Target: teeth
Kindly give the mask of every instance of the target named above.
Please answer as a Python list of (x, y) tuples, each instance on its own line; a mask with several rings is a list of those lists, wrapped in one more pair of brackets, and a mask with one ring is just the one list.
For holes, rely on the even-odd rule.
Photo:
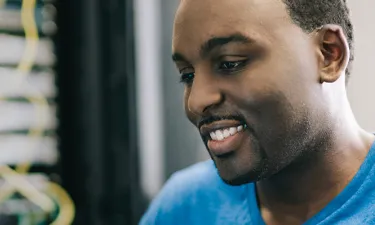
[(230, 136), (229, 129), (225, 129), (227, 130), (224, 130), (224, 138), (226, 138)]
[(215, 141), (221, 141), (229, 137), (234, 135), (239, 132), (244, 130), (245, 127), (246, 129), (246, 125), (241, 125), (237, 127), (233, 127), (223, 130), (216, 130), (215, 132), (211, 132), (210, 135), (211, 139)]
[(224, 135), (222, 131), (221, 130), (217, 130), (215, 134), (216, 134), (217, 140), (221, 141), (222, 140), (224, 139)]
[(231, 127), (229, 130), (230, 135), (232, 135), (232, 136), (237, 133), (237, 129), (235, 127)]
[(217, 138), (215, 132), (211, 132), (210, 135), (212, 140), (217, 140)]

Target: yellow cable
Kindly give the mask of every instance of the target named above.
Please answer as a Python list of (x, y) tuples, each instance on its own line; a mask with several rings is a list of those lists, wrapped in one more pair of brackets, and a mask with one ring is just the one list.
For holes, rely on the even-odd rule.
[[(25, 50), (20, 63), (18, 66), (17, 70), (20, 71), (22, 76), (27, 76), (32, 69), (34, 63), (38, 48), (38, 44), (39, 38), (38, 32), (35, 20), (35, 12), (36, 0), (23, 0), (22, 4), (21, 13), (21, 17), (23, 26), (25, 31), (26, 43)], [(32, 138), (41, 137), (43, 134), (43, 127), (45, 122), (43, 116), (43, 111), (48, 110), (48, 104), (46, 100), (37, 92), (35, 92), (39, 95), (33, 98), (28, 97), (27, 100), (35, 106), (36, 114), (35, 118), (37, 121), (37, 127), (30, 129), (28, 136)], [(26, 163), (19, 165), (16, 169), (16, 171), (26, 173), (30, 168), (30, 163)], [(23, 78), (26, 80), (26, 77)]]
[(50, 213), (54, 210), (55, 206), (53, 202), (49, 197), (44, 194), (40, 192), (23, 177), (16, 172), (11, 169), (7, 166), (0, 166), (0, 173), (5, 180), (14, 188), (20, 193), (32, 202), (40, 207), (46, 212)]
[[(32, 69), (34, 59), (37, 51), (38, 38), (38, 32), (35, 21), (34, 8), (35, 10), (35, 0), (24, 0), (23, 2), (22, 19), (25, 31), (26, 38), (26, 48), (24, 56), (18, 68), (19, 71), (26, 73)], [(53, 224), (56, 225), (67, 225), (72, 223), (74, 218), (75, 210), (74, 203), (66, 192), (58, 185), (53, 183), (49, 183), (49, 189), (51, 194), (56, 193), (58, 199), (61, 203), (60, 212), (56, 220)], [(48, 110), (48, 103), (46, 99), (41, 95), (39, 94), (33, 98), (28, 98), (28, 100), (36, 106), (40, 106), (37, 115), (39, 119), (39, 125), (35, 128), (30, 130), (29, 136), (34, 137), (43, 136), (43, 126), (44, 128), (42, 113)], [(16, 168), (20, 172), (27, 172), (31, 165), (23, 164)]]
[[(57, 184), (52, 182), (48, 182), (46, 191), (45, 189), (46, 194), (56, 200), (59, 206), (59, 213), (54, 222), (50, 225), (69, 225), (73, 222), (75, 214), (75, 208), (74, 204), (69, 195), (61, 186)], [(34, 197), (40, 194), (34, 187), (29, 185), (28, 183), (21, 180), (15, 181), (15, 179), (22, 179), (18, 174), (11, 170), (6, 167), (0, 166), (0, 170), (7, 170), (6, 173), (14, 177), (10, 177), (7, 179), (12, 181), (10, 182), (19, 182), (19, 183), (23, 182), (25, 185), (19, 192), (29, 199), (35, 204), (41, 206), (42, 204), (44, 212), (52, 213), (54, 209), (54, 203), (46, 196), (42, 196)], [(45, 202), (39, 202), (41, 198)]]
[[(28, 73), (32, 68), (34, 59), (37, 51), (38, 37), (38, 33), (35, 22), (35, 17), (34, 13), (35, 5), (35, 0), (24, 0), (22, 3), (21, 14), (21, 18), (22, 22), (25, 32), (26, 40), (26, 44), (23, 56), (17, 68), (20, 78), (25, 79)], [(26, 173), (30, 167), (30, 163), (25, 163), (16, 167), (16, 171)], [(2, 191), (0, 195), (0, 201), (8, 198), (15, 192), (7, 191)], [(41, 129), (34, 130), (28, 133), (34, 136), (39, 136), (43, 133)], [(39, 112), (41, 110), (37, 110), (36, 116), (39, 124), (41, 119), (43, 119)]]
[(70, 197), (67, 193), (62, 187), (57, 184), (50, 182), (48, 186), (47, 193), (48, 193), (54, 197), (58, 202), (60, 207), (58, 216), (57, 217), (53, 223), (50, 224), (52, 225), (68, 225), (72, 224), (74, 219), (75, 213), (75, 207)]
[[(21, 72), (21, 75), (26, 76), (28, 75), (29, 71), (31, 71), (34, 63), (38, 48), (38, 44), (39, 38), (38, 31), (35, 20), (35, 7), (36, 3), (35, 0), (23, 0), (21, 12), (21, 16), (22, 22), (24, 28), (26, 40), (26, 44), (24, 53), (20, 63), (18, 66), (17, 70)], [(43, 128), (45, 124), (45, 121), (43, 117), (43, 112), (48, 111), (48, 103), (44, 97), (39, 93), (35, 91), (36, 96), (32, 98), (27, 97), (28, 101), (35, 106), (36, 114), (37, 126), (29, 130), (28, 136), (32, 138), (41, 137), (43, 134)], [(21, 173), (25, 173), (29, 170), (31, 165), (29, 163), (25, 163), (18, 166), (16, 170)]]
[(37, 51), (39, 37), (37, 27), (35, 21), (35, 7), (36, 3), (35, 0), (22, 0), (21, 17), (22, 23), (25, 32), (26, 42), (25, 50), (20, 63), (17, 69), (25, 75), (27, 75), (32, 68)]

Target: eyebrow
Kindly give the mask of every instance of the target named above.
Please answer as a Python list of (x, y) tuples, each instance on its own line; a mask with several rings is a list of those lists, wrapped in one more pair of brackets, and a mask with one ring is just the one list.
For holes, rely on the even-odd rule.
[(172, 60), (176, 62), (177, 61), (187, 61), (183, 55), (179, 53), (174, 53), (172, 56)]
[[(231, 43), (251, 43), (255, 42), (251, 39), (241, 34), (233, 34), (233, 35), (222, 37), (214, 37), (210, 39), (203, 44), (202, 45), (200, 49), (200, 54), (203, 58), (216, 48), (224, 46)], [(177, 52), (172, 55), (172, 60), (176, 62), (177, 61), (187, 61), (183, 55)]]
[(254, 41), (249, 38), (241, 34), (234, 34), (229, 36), (223, 37), (214, 37), (210, 39), (201, 46), (200, 55), (203, 57), (210, 53), (210, 52), (216, 48), (224, 46), (231, 43), (251, 43)]

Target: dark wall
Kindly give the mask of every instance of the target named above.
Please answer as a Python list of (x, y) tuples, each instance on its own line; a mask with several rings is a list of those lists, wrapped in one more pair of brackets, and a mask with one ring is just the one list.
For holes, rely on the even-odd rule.
[(56, 40), (58, 61), (57, 65), (59, 94), (58, 100), (60, 125), (59, 129), (61, 157), (62, 164), (61, 169), (63, 185), (71, 195), (76, 205), (77, 211), (75, 224), (84, 225), (98, 225), (137, 224), (139, 217), (145, 206), (139, 187), (138, 173), (136, 135), (135, 91), (133, 20), (132, 0), (64, 0), (57, 3), (59, 31)]

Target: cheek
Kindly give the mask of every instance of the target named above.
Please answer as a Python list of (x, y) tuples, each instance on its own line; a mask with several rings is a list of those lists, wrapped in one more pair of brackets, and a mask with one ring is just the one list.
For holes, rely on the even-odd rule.
[(252, 127), (257, 137), (264, 148), (267, 148), (267, 145), (274, 145), (274, 143), (281, 141), (288, 135), (288, 133), (295, 122), (296, 114), (300, 105), (293, 101), (283, 88), (274, 82), (257, 79), (259, 81), (256, 85), (243, 82), (236, 89), (238, 94), (231, 97), (233, 100), (235, 105), (239, 106), (241, 112), (245, 117), (248, 123), (248, 125)]
[(309, 122), (311, 118), (306, 114), (306, 105), (293, 100), (283, 92), (274, 90), (265, 92), (253, 93), (256, 100), (250, 101), (245, 101), (247, 105), (243, 108), (243, 112), (246, 116), (249, 122), (249, 126), (252, 126), (256, 137), (260, 145), (269, 159), (274, 162), (277, 161), (286, 161), (289, 157), (298, 153), (302, 148), (298, 147), (300, 143), (295, 143), (300, 141), (302, 143), (305, 138), (309, 136)]
[(263, 118), (267, 121), (272, 121), (280, 123), (283, 123), (282, 118), (290, 120), (295, 110), (302, 106), (306, 99), (308, 99), (308, 92), (310, 84), (304, 78), (303, 64), (293, 62), (292, 56), (281, 59), (277, 56), (279, 55), (275, 53), (270, 55), (262, 61), (251, 67), (250, 69), (240, 76), (237, 79), (227, 90), (231, 89), (233, 93), (231, 97), (239, 105), (247, 111), (254, 113), (258, 119)]
[(293, 107), (291, 103), (283, 93), (276, 91), (277, 92), (269, 90), (270, 91), (264, 92), (253, 93), (251, 100), (246, 99), (244, 109), (245, 113), (249, 116), (250, 123), (253, 123), (255, 127), (262, 131), (266, 133), (277, 133), (285, 131), (288, 125), (293, 119)]

